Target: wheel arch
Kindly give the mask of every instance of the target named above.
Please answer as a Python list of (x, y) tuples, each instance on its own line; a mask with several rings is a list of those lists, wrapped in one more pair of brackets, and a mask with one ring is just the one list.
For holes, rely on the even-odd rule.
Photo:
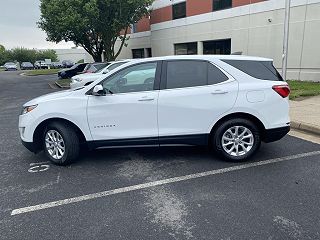
[(33, 135), (33, 141), (37, 147), (37, 151), (40, 151), (41, 149), (42, 144), (41, 141), (45, 130), (48, 125), (53, 122), (59, 122), (67, 125), (73, 128), (79, 138), (80, 145), (86, 143), (86, 139), (84, 134), (81, 130), (76, 124), (69, 120), (62, 118), (50, 118), (41, 122), (36, 128)]
[(218, 127), (219, 126), (224, 122), (229, 120), (237, 118), (241, 118), (249, 120), (253, 122), (258, 128), (261, 134), (261, 138), (264, 139), (264, 137), (266, 129), (264, 125), (260, 119), (253, 115), (248, 113), (242, 112), (235, 112), (237, 113), (232, 113), (225, 116), (220, 119), (215, 123), (210, 132), (209, 143), (209, 144), (213, 143), (211, 142), (212, 137), (211, 137), (215, 132)]

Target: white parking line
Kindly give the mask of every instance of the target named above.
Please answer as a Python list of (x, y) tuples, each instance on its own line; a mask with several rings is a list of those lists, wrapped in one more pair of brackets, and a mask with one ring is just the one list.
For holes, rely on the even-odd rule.
[(94, 199), (104, 197), (121, 193), (124, 193), (139, 190), (167, 184), (185, 181), (213, 175), (219, 174), (236, 171), (269, 164), (291, 160), (313, 156), (320, 155), (320, 150), (311, 152), (293, 155), (285, 157), (245, 164), (240, 165), (227, 168), (220, 169), (203, 172), (177, 177), (170, 178), (152, 182), (130, 186), (101, 192), (86, 195), (45, 203), (42, 204), (15, 209), (11, 212), (11, 216), (25, 213), (32, 212), (55, 207)]

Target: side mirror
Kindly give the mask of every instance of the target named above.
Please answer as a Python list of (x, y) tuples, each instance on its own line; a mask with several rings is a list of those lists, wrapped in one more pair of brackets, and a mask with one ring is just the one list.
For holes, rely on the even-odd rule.
[(103, 71), (103, 74), (105, 74), (109, 73), (109, 70), (107, 69)]
[(93, 89), (93, 92), (92, 92), (94, 96), (105, 96), (106, 94), (106, 93), (102, 85), (98, 84), (100, 85), (96, 85)]

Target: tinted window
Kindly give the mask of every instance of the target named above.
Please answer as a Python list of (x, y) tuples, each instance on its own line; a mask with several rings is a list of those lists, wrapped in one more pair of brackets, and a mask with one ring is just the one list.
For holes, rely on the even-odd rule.
[(175, 55), (196, 55), (197, 53), (197, 42), (192, 42), (190, 43), (186, 43), (176, 44), (174, 45), (175, 49)]
[(262, 61), (258, 61), (238, 60), (222, 60), (225, 62), (234, 67), (251, 76), (255, 78), (266, 80), (279, 81), (283, 81), (282, 77), (281, 76), (275, 68), (272, 62)]
[(232, 0), (213, 0), (213, 11), (221, 10), (225, 9), (233, 7), (232, 6)]
[(181, 2), (183, 3), (177, 3), (179, 4), (172, 5), (173, 19), (185, 18), (186, 16), (186, 2)]
[(131, 92), (150, 91), (154, 89), (154, 83), (156, 75), (157, 63), (146, 63), (137, 65), (124, 69), (107, 79), (103, 84), (104, 88), (111, 90), (114, 93), (127, 93)]
[(211, 85), (223, 82), (228, 80), (228, 78), (222, 71), (212, 64), (210, 63), (208, 63), (208, 85)]
[(167, 64), (167, 87), (168, 89), (199, 86), (207, 85), (207, 62), (201, 61), (169, 61)]

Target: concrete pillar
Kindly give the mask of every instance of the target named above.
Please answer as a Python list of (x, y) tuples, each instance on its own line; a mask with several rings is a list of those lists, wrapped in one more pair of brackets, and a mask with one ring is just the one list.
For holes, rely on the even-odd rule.
[(199, 41), (197, 45), (198, 56), (199, 55), (203, 55), (203, 42)]
[(146, 58), (150, 57), (148, 53), (148, 52), (147, 48), (144, 48), (144, 57)]

